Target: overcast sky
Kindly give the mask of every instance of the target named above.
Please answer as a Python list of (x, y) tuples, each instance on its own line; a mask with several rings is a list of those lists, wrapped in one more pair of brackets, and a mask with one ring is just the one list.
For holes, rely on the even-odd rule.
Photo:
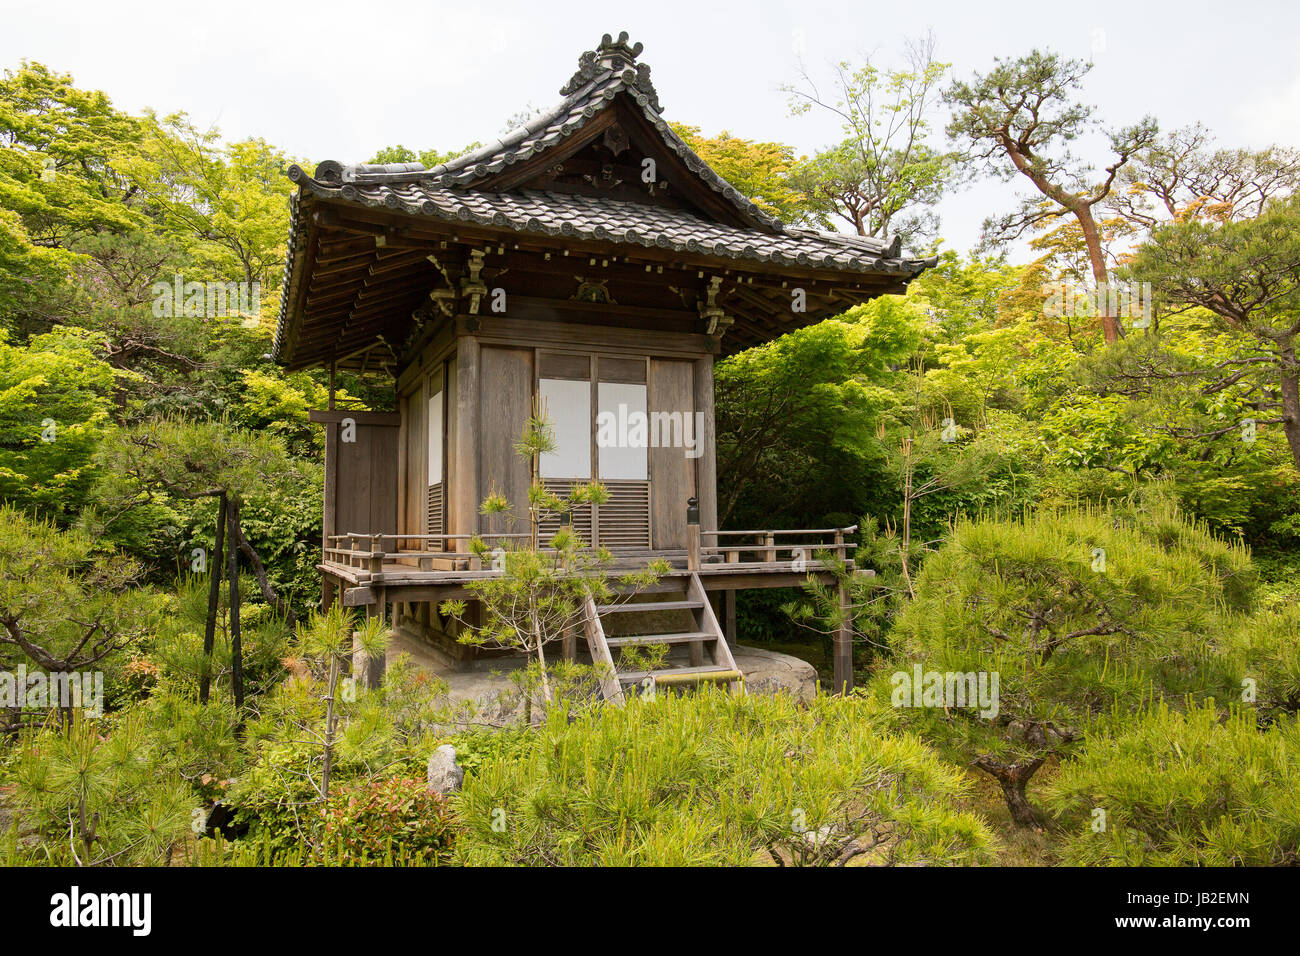
[[(15, 69), (24, 57), (73, 74), (79, 86), (101, 89), (123, 110), (187, 111), (200, 126), (217, 125), (228, 138), (260, 136), (313, 165), (321, 160), (363, 161), (384, 145), (450, 149), (499, 135), (507, 118), (527, 107), (551, 106), (584, 50), (594, 48), (602, 33), (626, 30), (642, 44), (667, 118), (752, 139), (779, 140), (806, 154), (834, 142), (838, 126), (827, 117), (791, 117), (780, 85), (796, 80), (797, 48), (810, 69), (869, 53), (888, 65), (908, 38), (933, 30), (938, 56), (962, 76), (987, 69), (995, 55), (1019, 55), (1036, 45), (1095, 62), (1085, 93), (1105, 123), (1126, 124), (1152, 112), (1166, 129), (1202, 120), (1224, 145), (1300, 145), (1300, 3), (1290, 0), (1059, 3), (943, 0), (920, 4), (866, 0), (836, 3), (766, 0), (740, 3), (672, 2), (604, 3), (596, 15), (586, 5), (544, 2), (445, 3), (432, 0), (335, 3), (330, 0), (147, 3), (140, 0), (0, 0), (0, 68)], [(974, 243), (984, 216), (1009, 209), (1018, 187), (986, 181), (944, 201), (940, 207), (946, 244), (964, 251)]]

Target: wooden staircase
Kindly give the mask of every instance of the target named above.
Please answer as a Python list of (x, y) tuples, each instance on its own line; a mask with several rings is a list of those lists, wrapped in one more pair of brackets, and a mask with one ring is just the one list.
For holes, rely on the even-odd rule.
[[(602, 672), (601, 689), (605, 699), (622, 702), (626, 689), (635, 686), (642, 692), (651, 691), (658, 686), (694, 685), (707, 682), (726, 682), (735, 686), (743, 679), (698, 575), (692, 571), (680, 579), (685, 586), (679, 594), (654, 595), (658, 600), (638, 600), (599, 606), (588, 599), (585, 626), (585, 635), (593, 662)], [(620, 667), (625, 648), (667, 646), (667, 654), (661, 666), (651, 670)], [(649, 625), (666, 617), (691, 622), (665, 630), (646, 630)]]

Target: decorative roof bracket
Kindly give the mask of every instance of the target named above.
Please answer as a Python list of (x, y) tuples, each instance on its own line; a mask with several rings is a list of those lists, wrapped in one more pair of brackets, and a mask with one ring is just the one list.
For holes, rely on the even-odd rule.
[(697, 304), (699, 314), (706, 324), (706, 331), (708, 335), (720, 338), (733, 323), (735, 318), (727, 315), (717, 302), (717, 297), (723, 280), (721, 276), (710, 276), (709, 284), (706, 290), (706, 300)]
[(466, 265), (468, 274), (461, 279), (460, 287), (461, 295), (469, 297), (470, 305), (469, 314), (477, 314), (482, 300), (488, 293), (488, 289), (480, 278), (480, 273), (484, 265), (485, 253), (481, 250), (471, 250)]

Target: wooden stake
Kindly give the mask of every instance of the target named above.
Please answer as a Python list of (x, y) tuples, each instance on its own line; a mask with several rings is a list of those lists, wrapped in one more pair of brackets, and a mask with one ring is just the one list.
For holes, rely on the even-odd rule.
[(226, 529), (228, 502), (224, 491), (220, 496), (219, 501), (214, 550), (209, 563), (209, 595), (203, 645), (204, 667), (200, 682), (200, 703), (207, 704), (210, 695), (211, 667), (214, 648), (216, 620), (219, 608), (219, 598), (224, 567), (223, 546)]
[(241, 710), (244, 696), (240, 624), (240, 597), (238, 577), (238, 553), (237, 528), (239, 517), (240, 505), (238, 499), (232, 499), (228, 504), (227, 539), (227, 549), (230, 601), (230, 639), (232, 662), (232, 690), (236, 707)]
[(836, 694), (846, 694), (853, 689), (853, 624), (847, 587), (842, 585), (837, 589), (843, 619), (833, 636), (833, 680)]

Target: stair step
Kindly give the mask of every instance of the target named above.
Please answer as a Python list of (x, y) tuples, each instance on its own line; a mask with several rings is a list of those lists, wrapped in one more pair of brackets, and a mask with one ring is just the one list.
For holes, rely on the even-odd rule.
[(635, 671), (616, 674), (619, 681), (624, 684), (639, 683), (648, 677), (654, 677), (656, 684), (691, 683), (726, 680), (730, 681), (743, 679), (743, 675), (740, 671), (712, 665), (678, 668), (654, 671)]
[(607, 637), (606, 641), (608, 646), (617, 647), (633, 645), (675, 644), (699, 641), (709, 641), (716, 640), (716, 635), (703, 631), (692, 631), (642, 635)]
[(656, 602), (628, 603), (598, 606), (597, 611), (600, 615), (612, 613), (666, 611), (675, 610), (698, 609), (703, 607), (703, 602), (694, 600), (675, 600)]

